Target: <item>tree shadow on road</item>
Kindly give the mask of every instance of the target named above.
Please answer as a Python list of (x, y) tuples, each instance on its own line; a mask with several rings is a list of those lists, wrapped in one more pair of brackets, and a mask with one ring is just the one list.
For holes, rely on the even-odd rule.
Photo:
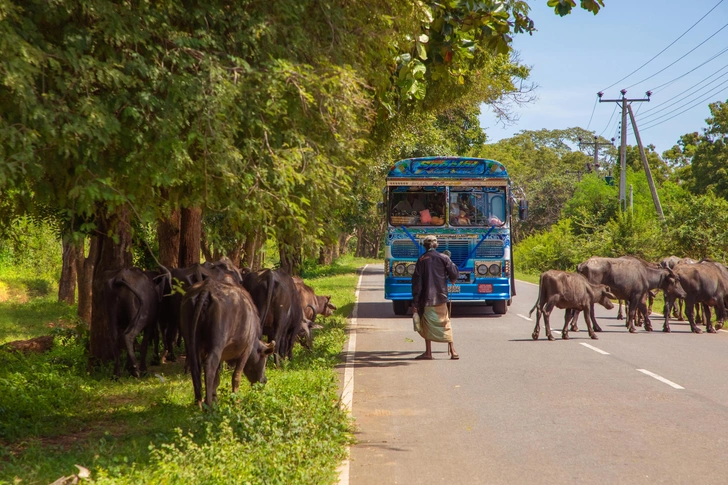
[(420, 350), (414, 351), (357, 351), (353, 360), (354, 368), (373, 367), (391, 367), (408, 365), (414, 362), (414, 357), (422, 353)]

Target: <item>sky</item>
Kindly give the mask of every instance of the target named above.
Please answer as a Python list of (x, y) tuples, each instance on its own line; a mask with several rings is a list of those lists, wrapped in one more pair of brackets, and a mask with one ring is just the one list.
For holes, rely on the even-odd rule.
[[(520, 34), (514, 37), (514, 46), (522, 63), (532, 68), (529, 81), (535, 83), (537, 100), (522, 107), (513, 106), (513, 112), (520, 118), (515, 123), (503, 127), (485, 104), (479, 120), (490, 143), (509, 137), (523, 130), (562, 129), (579, 126), (608, 139), (615, 137), (616, 146), (620, 143), (619, 126), (621, 111), (614, 102), (595, 103), (599, 91), (604, 92), (603, 99), (621, 99), (620, 89), (627, 89), (627, 99), (645, 98), (645, 91), (652, 90), (651, 102), (634, 102), (632, 106), (643, 145), (653, 144), (659, 154), (675, 145), (681, 135), (702, 130), (708, 126), (704, 120), (710, 116), (708, 103), (728, 100), (728, 0), (604, 0), (605, 5), (596, 16), (577, 7), (567, 17), (559, 17), (546, 5), (548, 0), (530, 0), (531, 16), (537, 30), (532, 36)], [(630, 126), (627, 144), (637, 145)]]

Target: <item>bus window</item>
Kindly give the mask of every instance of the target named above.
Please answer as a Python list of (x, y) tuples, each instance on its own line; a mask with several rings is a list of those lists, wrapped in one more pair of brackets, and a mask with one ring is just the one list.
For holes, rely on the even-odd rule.
[(390, 224), (396, 226), (429, 225), (442, 226), (445, 222), (445, 193), (443, 187), (418, 187), (413, 189), (406, 187), (398, 187), (390, 190), (389, 211), (389, 218)]
[(503, 225), (506, 219), (505, 214), (505, 193), (503, 188), (493, 187), (457, 189), (451, 189), (449, 206), (450, 214), (449, 221), (451, 225), (468, 226), (489, 226), (494, 225), (499, 226)]

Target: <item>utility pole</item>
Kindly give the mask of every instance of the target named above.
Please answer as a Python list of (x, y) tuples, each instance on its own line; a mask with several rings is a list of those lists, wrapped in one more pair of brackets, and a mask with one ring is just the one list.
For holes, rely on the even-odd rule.
[(594, 169), (598, 169), (600, 165), (598, 157), (599, 153), (599, 148), (604, 146), (613, 145), (615, 140), (613, 137), (610, 142), (598, 142), (598, 135), (594, 135), (594, 142), (587, 142), (583, 141), (581, 137), (578, 138), (579, 142), (579, 148), (581, 149), (583, 145), (594, 146), (594, 156), (593, 165), (588, 163), (586, 165), (586, 172), (589, 173), (592, 171), (592, 165)]
[(621, 133), (620, 156), (620, 180), (619, 191), (620, 207), (625, 212), (627, 203), (626, 198), (626, 137), (627, 113), (628, 103), (635, 102), (649, 102), (652, 93), (648, 90), (646, 93), (647, 98), (637, 99), (630, 99), (626, 98), (627, 89), (623, 89), (619, 92), (623, 95), (621, 99), (602, 99), (604, 92), (598, 92), (599, 102), (614, 102), (620, 104), (622, 111)]
[(657, 192), (654, 183), (641, 140), (637, 127), (634, 115), (630, 104), (628, 107), (628, 111), (635, 135), (646, 175), (651, 192), (656, 211), (663, 224), (665, 222), (665, 218)]

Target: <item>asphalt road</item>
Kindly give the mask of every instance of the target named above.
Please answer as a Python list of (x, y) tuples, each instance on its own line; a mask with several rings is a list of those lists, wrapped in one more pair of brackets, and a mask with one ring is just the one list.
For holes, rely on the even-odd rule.
[(614, 310), (597, 307), (597, 319), (604, 330), (596, 341), (589, 338), (582, 318), (570, 341), (560, 339), (564, 311), (556, 309), (552, 315), (556, 341), (547, 341), (542, 327), (538, 342), (530, 339), (535, 321), (525, 319), (537, 298), (537, 286), (518, 281), (517, 294), (506, 316), (494, 316), (488, 307), (454, 305), (452, 322), (455, 345), (462, 359), (449, 361), (445, 344), (433, 343), (435, 361), (412, 360), (424, 350), (424, 341), (413, 331), (411, 318), (394, 317), (390, 302), (383, 299), (383, 275), (381, 267), (368, 266), (360, 286), (354, 365), (352, 413), (358, 426), (357, 444), (352, 447), (347, 479), (352, 485), (379, 484), (523, 484), (612, 483), (618, 484), (689, 483), (728, 483), (728, 464), (723, 456), (728, 440), (728, 333), (691, 335), (686, 324), (673, 322), (671, 334), (663, 334), (658, 316), (652, 324), (658, 331), (629, 334)]

